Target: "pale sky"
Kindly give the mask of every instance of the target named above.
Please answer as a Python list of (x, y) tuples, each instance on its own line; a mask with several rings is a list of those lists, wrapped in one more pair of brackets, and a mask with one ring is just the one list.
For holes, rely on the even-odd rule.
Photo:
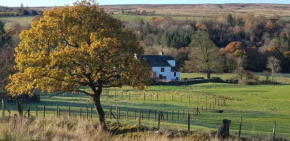
[[(231, 3), (266, 3), (285, 4), (290, 4), (290, 0), (97, 0), (97, 3), (98, 1), (100, 5), (108, 5), (127, 4), (199, 4), (212, 3), (216, 4)], [(71, 4), (77, 0), (0, 0), (0, 5), (5, 6), (9, 6), (13, 7), (17, 6), (18, 8), (22, 2), (24, 6), (34, 7), (37, 6), (61, 6), (68, 5), (66, 4), (73, 5)]]

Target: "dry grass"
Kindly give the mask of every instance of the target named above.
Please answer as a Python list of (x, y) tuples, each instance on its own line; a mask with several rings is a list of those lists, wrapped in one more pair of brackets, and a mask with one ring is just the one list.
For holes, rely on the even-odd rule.
[[(114, 135), (110, 132), (105, 132), (100, 129), (97, 123), (89, 120), (82, 120), (63, 118), (58, 119), (54, 118), (30, 120), (31, 119), (9, 118), (4, 119), (0, 119), (0, 140), (9, 141), (19, 141), (42, 140), (49, 140), (56, 141), (60, 140), (64, 141), (69, 140), (74, 141), (94, 141), (92, 140), (101, 141), (118, 141), (122, 140), (127, 141), (135, 140), (142, 141), (151, 141), (155, 140), (162, 141), (172, 140), (176, 141), (199, 140), (220, 140), (216, 137), (210, 136), (210, 133), (197, 133), (187, 134), (186, 132), (170, 131), (146, 131), (140, 132), (136, 131), (132, 131), (122, 134)], [(175, 134), (173, 138), (168, 137), (173, 134)], [(121, 128), (124, 129), (125, 127)]]

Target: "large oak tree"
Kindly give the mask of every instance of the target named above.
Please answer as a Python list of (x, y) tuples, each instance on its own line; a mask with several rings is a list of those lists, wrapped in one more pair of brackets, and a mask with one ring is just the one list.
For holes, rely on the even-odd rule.
[[(103, 129), (106, 129), (105, 120), (105, 114), (101, 104), (100, 98), (103, 88), (112, 87), (120, 87), (123, 85), (129, 85), (143, 89), (145, 87), (151, 75), (151, 69), (146, 61), (134, 58), (134, 53), (142, 54), (143, 50), (135, 36), (135, 35), (125, 29), (120, 21), (111, 17), (98, 7), (94, 0), (82, 0), (84, 1), (74, 3), (74, 6), (56, 7), (44, 12), (44, 17), (39, 20), (32, 23), (31, 29), (25, 30), (20, 34), (21, 42), (16, 49), (16, 68), (19, 72), (10, 77), (11, 81), (7, 88), (11, 95), (15, 95), (32, 94), (35, 90), (40, 89), (44, 92), (81, 92), (92, 97), (94, 105), (99, 115), (99, 119)], [(85, 91), (83, 86), (90, 88), (92, 92)]]

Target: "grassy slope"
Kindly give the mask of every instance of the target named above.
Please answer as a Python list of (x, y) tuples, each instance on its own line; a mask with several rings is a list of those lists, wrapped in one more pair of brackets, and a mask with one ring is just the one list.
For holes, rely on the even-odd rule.
[[(162, 123), (161, 128), (187, 130), (186, 121), (181, 114), (179, 121), (177, 118), (177, 110), (179, 110), (182, 115), (184, 108), (186, 114), (188, 108), (192, 114), (192, 108), (196, 108), (198, 106), (205, 109), (206, 98), (209, 104), (214, 105), (215, 98), (219, 99), (217, 103), (221, 103), (223, 102), (222, 98), (225, 97), (230, 100), (226, 100), (226, 106), (215, 106), (215, 110), (209, 111), (201, 111), (202, 115), (197, 116), (195, 115), (192, 116), (192, 130), (216, 130), (220, 125), (222, 119), (228, 119), (232, 120), (231, 132), (236, 134), (238, 130), (240, 119), (240, 117), (243, 117), (243, 135), (246, 136), (256, 134), (260, 134), (267, 137), (271, 137), (273, 122), (277, 120), (277, 136), (286, 137), (290, 138), (290, 134), (288, 133), (290, 125), (288, 121), (290, 106), (290, 95), (287, 93), (290, 89), (289, 85), (271, 86), (266, 85), (254, 86), (249, 86), (226, 84), (198, 84), (200, 85), (182, 86), (153, 86), (148, 88), (146, 92), (146, 100), (143, 102), (143, 95), (144, 91), (138, 91), (129, 87), (109, 89), (103, 92), (105, 94), (110, 93), (102, 97), (102, 102), (107, 112), (111, 106), (115, 112), (115, 106), (120, 106), (122, 115), (121, 123), (136, 125), (138, 122), (134, 118), (134, 108), (137, 108), (137, 114), (142, 109), (144, 109), (144, 120), (142, 124), (156, 127), (157, 123), (154, 119), (154, 111), (151, 112), (151, 120), (147, 121), (148, 115), (148, 109), (169, 111), (169, 121)], [(81, 107), (85, 116), (85, 106), (92, 107), (90, 98), (80, 95), (70, 95), (61, 95), (48, 98), (48, 95), (43, 95), (40, 103), (25, 104), (26, 108), (29, 106), (33, 107), (47, 105), (47, 116), (54, 116), (56, 107), (58, 105), (61, 109), (63, 114), (67, 114), (68, 106), (72, 106), (72, 112), (74, 116), (79, 117), (79, 111)], [(126, 108), (129, 108), (130, 121), (125, 120), (126, 114)], [(171, 120), (171, 111), (175, 110), (174, 121)], [(222, 114), (216, 112), (216, 109), (225, 110)], [(117, 90), (117, 100), (114, 99), (114, 94)], [(190, 96), (191, 100), (189, 104), (188, 96)], [(128, 92), (130, 92), (130, 99), (129, 101)], [(172, 102), (172, 94), (175, 100)], [(15, 105), (10, 106), (15, 109)], [(31, 115), (35, 115), (34, 110)], [(152, 101), (150, 95), (150, 94), (152, 94)], [(38, 116), (42, 116), (41, 112)], [(158, 95), (158, 102), (157, 99), (157, 93)]]
[(6, 29), (10, 27), (13, 23), (19, 23), (22, 27), (26, 27), (30, 26), (31, 21), (33, 17), (34, 16), (19, 16), (15, 17), (0, 17), (0, 20), (5, 22), (6, 23), (5, 27)]

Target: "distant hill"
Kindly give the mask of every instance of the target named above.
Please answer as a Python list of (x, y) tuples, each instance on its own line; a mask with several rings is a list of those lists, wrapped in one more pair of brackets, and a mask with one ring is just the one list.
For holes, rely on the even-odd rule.
[(104, 8), (107, 12), (118, 14), (118, 13), (121, 14), (122, 12), (129, 11), (141, 11), (153, 12), (153, 10), (155, 14), (162, 15), (177, 15), (200, 16), (210, 16), (208, 15), (214, 16), (226, 14), (232, 13), (231, 14), (243, 15), (248, 13), (253, 14), (257, 16), (262, 16), (269, 17), (274, 15), (278, 15), (281, 17), (290, 17), (290, 5), (284, 4), (286, 5), (278, 4), (185, 4), (176, 5), (174, 4), (170, 5), (166, 4), (162, 5), (137, 5), (131, 4), (133, 5), (101, 5), (100, 7)]
[[(274, 15), (278, 15), (283, 18), (287, 18), (290, 17), (290, 4), (151, 4), (153, 5), (147, 4), (130, 4), (128, 5), (100, 5), (101, 8), (104, 8), (105, 11), (112, 14), (127, 14), (129, 10), (129, 12), (139, 12), (140, 14), (145, 11), (149, 14), (162, 15), (185, 15), (190, 16), (207, 17), (211, 16), (213, 17), (217, 16), (232, 13), (230, 14), (238, 15), (253, 14), (257, 16), (261, 16), (270, 17)], [(9, 12), (18, 7), (6, 7), (0, 6), (0, 12)], [(28, 7), (33, 10), (41, 11), (50, 9), (52, 7)]]

